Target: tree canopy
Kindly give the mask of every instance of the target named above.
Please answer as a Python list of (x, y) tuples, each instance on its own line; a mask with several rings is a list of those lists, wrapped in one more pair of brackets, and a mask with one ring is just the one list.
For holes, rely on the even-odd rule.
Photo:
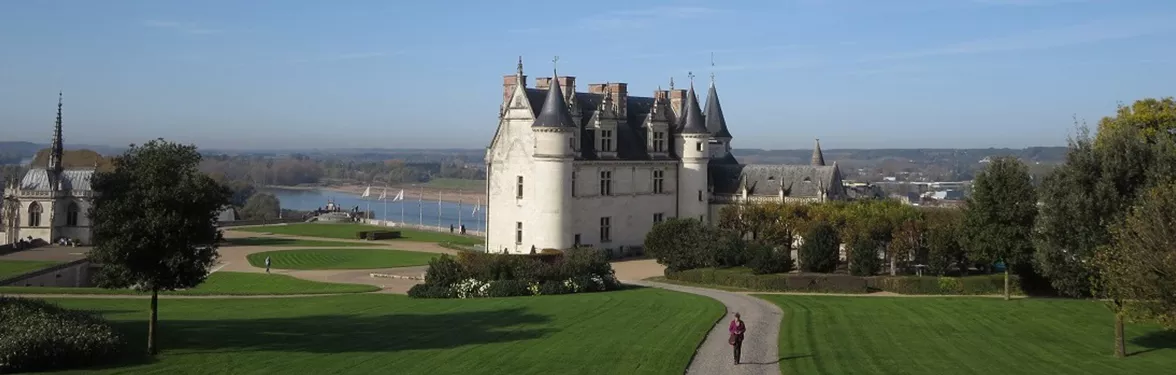
[(989, 263), (1004, 262), (1006, 266), (1006, 299), (1009, 294), (1007, 274), (1010, 267), (1025, 266), (1033, 255), (1032, 230), (1037, 211), (1036, 202), (1036, 193), (1026, 166), (1015, 157), (1000, 157), (995, 159), (974, 179), (972, 196), (968, 198), (964, 211), (963, 233), (966, 246), (972, 259)]
[(241, 212), (243, 220), (270, 220), (277, 219), (281, 210), (279, 199), (274, 195), (270, 193), (256, 193), (249, 197), (243, 206)]

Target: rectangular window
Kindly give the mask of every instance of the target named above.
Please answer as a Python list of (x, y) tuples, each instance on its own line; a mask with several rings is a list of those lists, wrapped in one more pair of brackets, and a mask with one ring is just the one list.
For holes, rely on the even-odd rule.
[(696, 142), (696, 147), (697, 151), (703, 151), (703, 144), (700, 142)]
[(656, 223), (661, 223), (664, 219), (664, 214), (662, 213), (655, 213), (653, 216), (653, 221), (656, 225)]
[(699, 190), (698, 193), (698, 199), (701, 203), (703, 200), (703, 194), (702, 190)]
[(666, 145), (665, 132), (653, 132), (652, 141), (653, 152), (666, 152)]
[(612, 182), (611, 175), (611, 171), (600, 171), (600, 195), (605, 196), (611, 196), (611, 188)]
[(581, 234), (575, 234), (574, 237), (574, 244), (575, 246), (579, 246), (581, 243)]
[(522, 199), (523, 197), (523, 187), (524, 177), (522, 176), (517, 176), (516, 197), (516, 199)]
[(516, 244), (521, 244), (523, 241), (523, 223), (521, 222), (516, 222)]
[(609, 152), (613, 151), (613, 130), (600, 130), (600, 151)]
[(610, 217), (602, 217), (600, 220), (600, 236), (601, 242), (607, 242), (611, 241), (611, 231), (610, 233), (611, 222)]
[(571, 196), (574, 197), (576, 196), (576, 172), (574, 171), (572, 172), (571, 181)]
[(663, 193), (664, 179), (664, 171), (660, 170), (653, 170), (653, 193)]

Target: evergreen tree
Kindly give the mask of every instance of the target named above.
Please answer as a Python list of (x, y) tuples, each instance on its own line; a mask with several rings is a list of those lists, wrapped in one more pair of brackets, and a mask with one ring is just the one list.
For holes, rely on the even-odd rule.
[(965, 207), (963, 232), (970, 258), (988, 263), (1001, 262), (1005, 263), (1005, 298), (1010, 299), (1009, 268), (1027, 266), (1033, 254), (1032, 234), (1034, 221), (1037, 214), (1036, 195), (1027, 167), (1016, 158), (1007, 156), (993, 159), (986, 169), (977, 176), (973, 184), (973, 192)]

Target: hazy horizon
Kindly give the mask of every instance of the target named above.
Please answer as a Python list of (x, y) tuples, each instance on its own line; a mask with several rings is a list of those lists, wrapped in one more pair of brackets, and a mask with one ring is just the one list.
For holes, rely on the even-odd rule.
[[(940, 148), (1012, 148), (1062, 146), (1074, 131), (1073, 116), (1092, 125), (1115, 112), (1116, 105), (1147, 97), (1172, 97), (1176, 49), (1161, 48), (1176, 35), (1176, 2), (1157, 0), (805, 0), (714, 3), (700, 1), (598, 2), (591, 6), (514, 0), (452, 3), (236, 1), (168, 2), (130, 0), (113, 2), (12, 2), (0, 14), (0, 123), (5, 140), (47, 141), (52, 133), (58, 90), (64, 90), (65, 140), (70, 143), (123, 145), (161, 138), (218, 149), (485, 148), (495, 131), (504, 75), (512, 74), (520, 54), (532, 87), (537, 77), (551, 76), (553, 56), (559, 55), (559, 73), (576, 77), (579, 92), (590, 83), (628, 82), (630, 95), (648, 96), (674, 78), (678, 88), (688, 87), (687, 71), (696, 74), (695, 86), (704, 96), (713, 72), (736, 149), (806, 149), (818, 138), (827, 149)], [(689, 32), (664, 33), (676, 27)]]

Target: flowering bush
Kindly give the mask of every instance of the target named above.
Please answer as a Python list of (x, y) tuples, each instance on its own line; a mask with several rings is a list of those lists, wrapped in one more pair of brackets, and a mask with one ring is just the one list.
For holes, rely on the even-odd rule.
[(549, 254), (545, 256), (514, 255), (479, 253), (462, 253), (456, 258), (445, 257), (431, 263), (425, 277), (425, 283), (410, 290), (409, 296), (417, 298), (467, 298), (547, 295), (615, 290), (620, 287), (607, 258), (597, 249), (571, 249), (561, 254)]
[(106, 321), (97, 316), (84, 312), (67, 310), (45, 301), (18, 298), (0, 297), (0, 373), (24, 372), (71, 368), (99, 364), (113, 359), (121, 346), (121, 338)]

